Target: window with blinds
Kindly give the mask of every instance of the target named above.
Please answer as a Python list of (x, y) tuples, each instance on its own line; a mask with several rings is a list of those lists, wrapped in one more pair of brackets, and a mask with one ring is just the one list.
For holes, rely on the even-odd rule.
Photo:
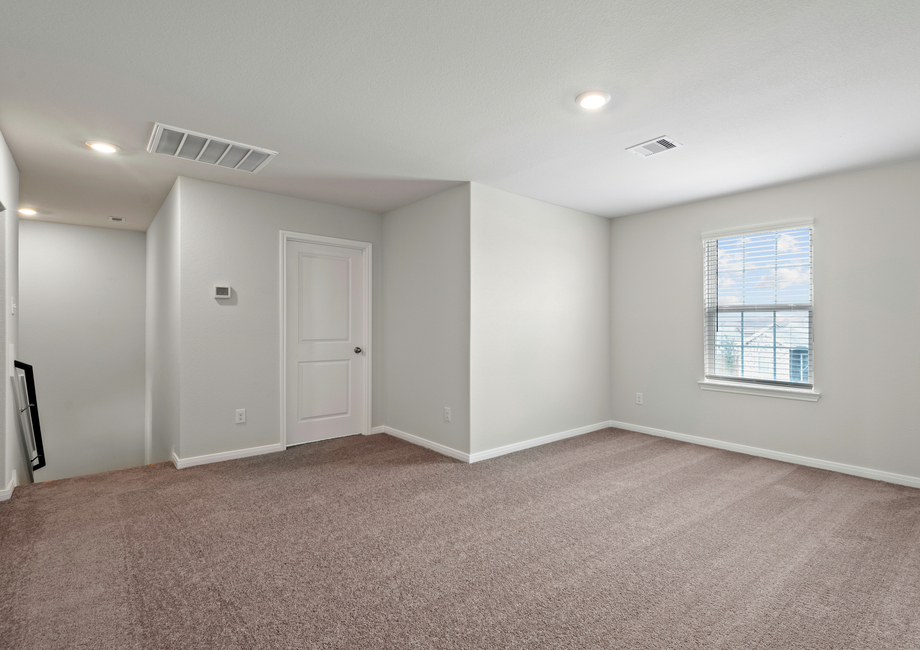
[(812, 388), (814, 371), (812, 252), (812, 226), (802, 225), (788, 228), (704, 238), (705, 258), (705, 377), (712, 379), (806, 388)]

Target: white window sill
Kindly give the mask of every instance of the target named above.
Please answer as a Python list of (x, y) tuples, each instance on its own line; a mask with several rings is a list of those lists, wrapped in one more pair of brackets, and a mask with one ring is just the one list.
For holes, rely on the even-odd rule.
[(815, 402), (820, 398), (821, 394), (811, 389), (802, 389), (778, 386), (761, 385), (736, 382), (713, 380), (702, 380), (697, 382), (702, 390), (736, 393), (786, 399)]

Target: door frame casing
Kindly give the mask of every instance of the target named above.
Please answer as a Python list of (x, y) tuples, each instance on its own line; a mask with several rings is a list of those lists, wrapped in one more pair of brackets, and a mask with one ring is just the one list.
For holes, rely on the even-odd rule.
[(362, 298), (364, 305), (364, 323), (366, 338), (364, 347), (365, 363), (364, 418), (363, 435), (370, 435), (372, 427), (372, 355), (373, 351), (372, 314), (372, 243), (282, 230), (280, 234), (279, 303), (280, 307), (280, 444), (283, 450), (287, 448), (286, 416), (287, 322), (287, 282), (286, 278), (287, 258), (287, 242), (297, 242), (318, 244), (360, 250), (364, 261), (364, 289)]

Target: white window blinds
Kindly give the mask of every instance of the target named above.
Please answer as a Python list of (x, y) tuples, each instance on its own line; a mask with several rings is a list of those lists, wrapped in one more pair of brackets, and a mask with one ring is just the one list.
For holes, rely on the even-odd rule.
[(796, 226), (782, 229), (708, 237), (704, 235), (705, 261), (705, 378), (808, 388), (813, 388), (814, 349), (813, 342), (812, 226)]

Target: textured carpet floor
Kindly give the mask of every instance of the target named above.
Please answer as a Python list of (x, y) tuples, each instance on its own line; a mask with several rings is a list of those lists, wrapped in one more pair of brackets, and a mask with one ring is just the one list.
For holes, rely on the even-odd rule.
[(510, 649), (665, 648), (781, 649), (920, 648), (920, 491), (619, 430), (610, 429), (468, 466), (384, 435), (333, 440), (270, 455), (181, 470), (161, 464), (17, 488), (12, 499), (0, 505), (0, 647), (13, 649), (392, 648)]

